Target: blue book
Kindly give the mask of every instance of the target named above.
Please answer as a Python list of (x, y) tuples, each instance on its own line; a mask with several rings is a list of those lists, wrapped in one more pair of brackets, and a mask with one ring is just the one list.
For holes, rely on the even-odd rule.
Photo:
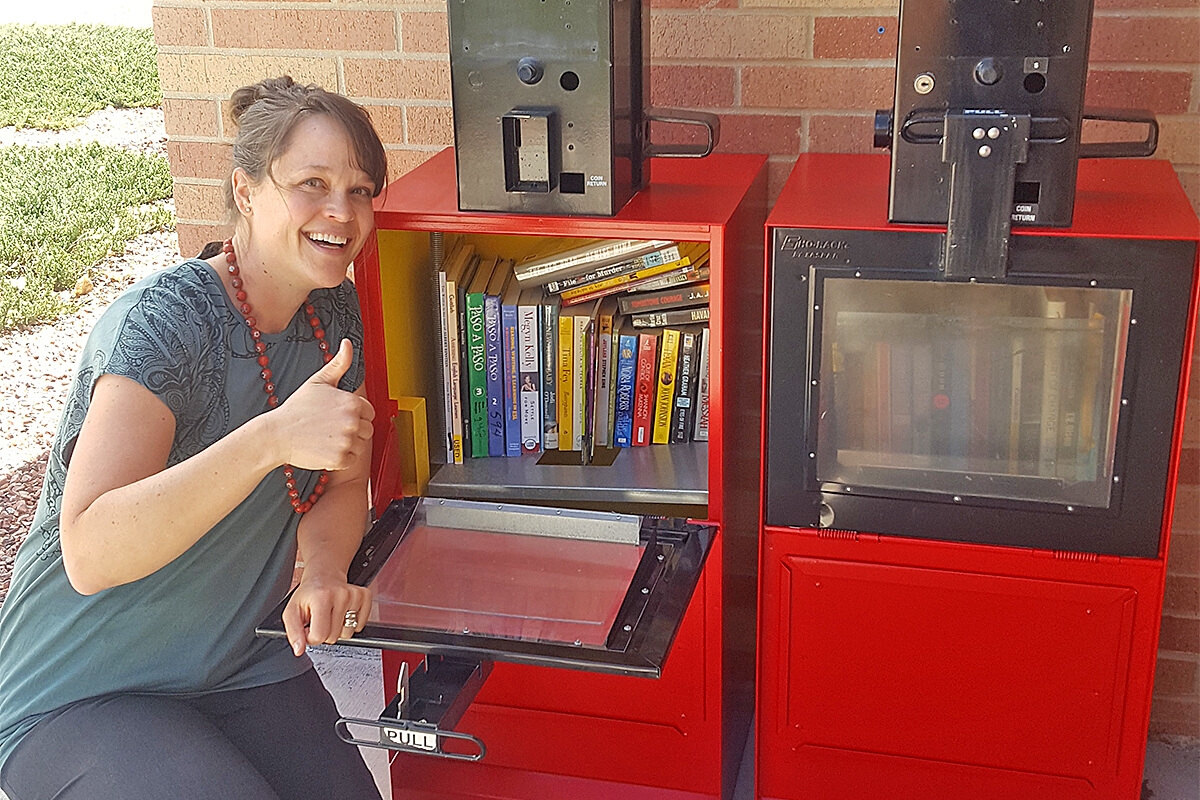
[(509, 457), (518, 457), (522, 454), (521, 437), (520, 394), (519, 388), (520, 374), (518, 366), (518, 343), (516, 294), (519, 290), (519, 285), (512, 280), (506, 293), (501, 299), (501, 324), (503, 367), (504, 427), (505, 455)]
[(614, 427), (614, 447), (629, 447), (632, 443), (633, 406), (637, 360), (638, 339), (636, 335), (620, 335), (617, 355)]

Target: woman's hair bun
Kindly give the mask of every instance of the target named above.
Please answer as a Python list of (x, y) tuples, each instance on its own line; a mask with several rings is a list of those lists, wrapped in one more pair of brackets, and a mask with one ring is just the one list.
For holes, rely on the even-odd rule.
[(260, 100), (271, 98), (279, 98), (287, 95), (297, 86), (290, 76), (285, 75), (277, 78), (269, 78), (252, 85), (242, 87), (234, 91), (231, 97), (231, 115), (235, 123), (239, 122), (245, 111)]

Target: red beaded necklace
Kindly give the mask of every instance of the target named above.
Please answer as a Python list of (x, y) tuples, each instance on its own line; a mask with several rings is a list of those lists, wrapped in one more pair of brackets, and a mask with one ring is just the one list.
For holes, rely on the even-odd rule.
[[(254, 343), (254, 348), (258, 355), (257, 361), (262, 369), (260, 375), (263, 381), (269, 408), (275, 408), (280, 402), (275, 392), (276, 388), (266, 351), (267, 347), (257, 326), (240, 274), (232, 239), (227, 239), (223, 244), (223, 250), (239, 310), (244, 317)], [(293, 467), (287, 463), (284, 467), (287, 492), (291, 505), (296, 513), (303, 514), (310, 510), (324, 492), (329, 479), (328, 471), (322, 470), (313, 491), (306, 500), (302, 500), (295, 480)], [(325, 363), (332, 360), (324, 329), (312, 303), (307, 301), (304, 309)]]

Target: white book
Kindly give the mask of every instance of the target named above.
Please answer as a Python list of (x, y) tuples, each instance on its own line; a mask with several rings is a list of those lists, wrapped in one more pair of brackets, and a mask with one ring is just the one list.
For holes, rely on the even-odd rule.
[(525, 304), (526, 298), (523, 292), (517, 308), (519, 396), (521, 443), (522, 453), (535, 453), (541, 449), (542, 424), (541, 379), (540, 359), (541, 339), (539, 329), (539, 307), (534, 297), (532, 304)]

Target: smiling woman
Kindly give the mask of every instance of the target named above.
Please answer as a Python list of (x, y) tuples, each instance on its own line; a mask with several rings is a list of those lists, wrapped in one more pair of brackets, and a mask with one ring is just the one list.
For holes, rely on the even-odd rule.
[[(226, 797), (231, 798), (368, 798), (379, 796), (358, 752), (334, 736), (335, 708), (305, 655), (306, 646), (353, 636), (371, 605), (370, 591), (347, 583), (346, 570), (367, 525), (366, 490), (373, 410), (362, 394), (361, 319), (347, 268), (374, 227), (371, 199), (384, 187), (384, 150), (365, 113), (345, 98), (283, 78), (238, 90), (233, 115), (241, 124), (228, 191), (236, 233), (208, 255), (152, 275), (116, 300), (96, 325), (85, 347), (51, 456), (32, 531), (18, 553), (9, 594), (0, 612), (0, 788), (14, 800), (48, 796), (90, 798)], [(253, 628), (287, 593), (299, 547), (307, 565), (285, 613), (288, 642), (256, 640)]]

